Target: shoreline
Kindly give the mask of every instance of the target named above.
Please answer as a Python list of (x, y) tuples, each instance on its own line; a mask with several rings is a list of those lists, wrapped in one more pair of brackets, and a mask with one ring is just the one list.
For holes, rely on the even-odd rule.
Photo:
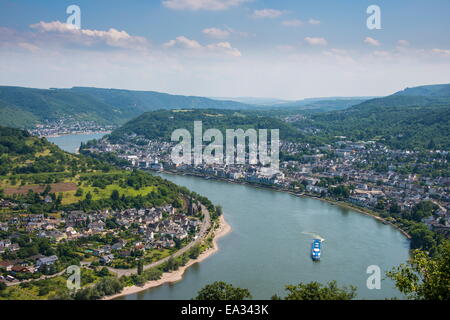
[(185, 266), (181, 266), (179, 269), (162, 275), (161, 279), (157, 280), (153, 280), (146, 283), (142, 286), (134, 286), (126, 287), (119, 293), (114, 295), (101, 298), (100, 300), (111, 300), (128, 295), (137, 293), (166, 284), (170, 283), (174, 283), (182, 280), (185, 272), (189, 268), (193, 265), (201, 262), (205, 260), (220, 250), (217, 241), (221, 238), (230, 233), (232, 230), (231, 226), (228, 224), (223, 215), (221, 215), (219, 219), (220, 223), (218, 228), (214, 231), (213, 246), (207, 249), (203, 252), (195, 259), (189, 261)]
[(365, 212), (365, 209), (356, 207), (348, 203), (342, 201), (323, 198), (317, 197), (313, 195), (305, 194), (299, 194), (288, 190), (284, 190), (276, 187), (266, 186), (250, 183), (243, 181), (237, 181), (219, 178), (211, 176), (205, 176), (189, 173), (179, 173), (177, 172), (164, 170), (162, 173), (177, 175), (186, 175), (205, 179), (206, 178), (217, 181), (248, 186), (256, 188), (261, 189), (269, 190), (277, 192), (287, 193), (297, 197), (304, 197), (317, 200), (323, 201), (328, 203), (332, 205), (336, 205), (342, 208), (355, 211), (355, 212), (369, 216), (384, 224), (389, 225), (397, 230), (401, 233), (409, 240), (411, 239), (411, 236), (404, 230), (395, 224), (375, 214), (372, 210), (368, 209)]
[(45, 135), (39, 137), (51, 138), (55, 138), (67, 136), (74, 135), (74, 136), (81, 135), (101, 134), (109, 134), (113, 131), (90, 131), (88, 132), (66, 133), (57, 134)]

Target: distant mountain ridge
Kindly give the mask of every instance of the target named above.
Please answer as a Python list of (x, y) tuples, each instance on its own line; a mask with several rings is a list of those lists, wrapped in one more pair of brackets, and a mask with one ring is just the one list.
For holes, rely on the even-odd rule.
[(384, 97), (367, 100), (347, 110), (351, 112), (355, 109), (361, 109), (373, 107), (394, 106), (398, 107), (407, 106), (416, 106), (439, 105), (448, 105), (450, 102), (450, 84), (442, 84), (440, 85), (428, 85), (404, 89), (391, 95)]
[(332, 137), (337, 135), (350, 137), (354, 139), (367, 140), (380, 140), (392, 147), (402, 149), (408, 148), (412, 149), (421, 148), (450, 150), (450, 84), (438, 85), (422, 86), (403, 90), (386, 97), (368, 100), (345, 110), (316, 114), (311, 117), (312, 123), (323, 130), (322, 136)]
[(394, 94), (394, 95), (407, 96), (426, 96), (431, 97), (450, 98), (450, 84), (438, 84), (436, 85), (427, 85), (409, 88), (407, 88)]
[(101, 124), (122, 124), (144, 112), (162, 109), (202, 109), (213, 108), (230, 110), (245, 109), (251, 109), (253, 106), (231, 101), (218, 101), (206, 98), (200, 97), (173, 95), (149, 91), (136, 91), (116, 89), (106, 89), (82, 87), (76, 87), (69, 89), (40, 89), (6, 86), (0, 86), (0, 125), (7, 126), (27, 128), (44, 121), (57, 120), (64, 117), (70, 117), (76, 120), (85, 120), (94, 121)]

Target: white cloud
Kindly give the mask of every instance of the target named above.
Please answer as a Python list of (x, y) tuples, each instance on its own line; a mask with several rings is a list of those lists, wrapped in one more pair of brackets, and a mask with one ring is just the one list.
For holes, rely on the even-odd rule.
[(304, 40), (309, 44), (311, 45), (326, 46), (328, 43), (326, 39), (325, 38), (315, 37), (306, 37)]
[(382, 44), (377, 40), (375, 39), (370, 37), (366, 37), (364, 41), (364, 43), (368, 44), (372, 46), (379, 46)]
[(224, 52), (228, 55), (230, 55), (236, 57), (240, 57), (242, 56), (241, 52), (237, 49), (232, 47), (232, 45), (228, 42), (222, 42), (218, 43), (212, 44), (205, 46), (210, 50), (220, 52)]
[(64, 37), (52, 39), (46, 38), (47, 41), (71, 42), (75, 42), (83, 45), (90, 46), (100, 42), (112, 47), (143, 49), (148, 46), (148, 41), (146, 38), (137, 36), (132, 36), (125, 31), (120, 31), (111, 27), (108, 31), (84, 29), (77, 29), (74, 25), (63, 23), (59, 21), (47, 22), (42, 21), (38, 23), (30, 25), (30, 27), (42, 33), (61, 35)]
[(170, 48), (179, 47), (185, 49), (197, 50), (198, 52), (205, 53), (215, 53), (224, 54), (228, 56), (241, 57), (242, 55), (240, 51), (232, 46), (229, 42), (222, 42), (210, 44), (203, 46), (198, 41), (190, 39), (184, 36), (180, 36), (175, 39), (167, 42), (162, 45), (166, 48)]
[(34, 24), (30, 25), (31, 28), (38, 30), (42, 32), (53, 32), (68, 33), (72, 33), (77, 31), (78, 30), (75, 25), (63, 23), (59, 21), (47, 22), (41, 21), (41, 22)]
[(230, 36), (230, 31), (217, 28), (207, 28), (202, 31), (205, 35), (206, 35), (213, 38), (220, 39), (224, 39)]
[(271, 9), (263, 9), (261, 10), (256, 10), (254, 11), (252, 16), (255, 18), (260, 19), (265, 18), (269, 18), (274, 19), (272, 18), (277, 18), (283, 15), (283, 12), (279, 10)]
[(314, 19), (310, 18), (312, 19), (309, 19), (308, 23), (312, 25), (318, 25), (322, 22), (321, 21)]
[(216, 11), (229, 9), (229, 8), (241, 5), (243, 3), (248, 2), (253, 0), (164, 0), (162, 2), (164, 6), (170, 9), (177, 10), (189, 10), (194, 11), (203, 10)]
[(450, 57), (450, 50), (448, 49), (443, 49), (435, 48), (431, 50), (434, 53), (439, 54), (441, 55)]
[(303, 25), (303, 23), (302, 21), (298, 19), (293, 19), (295, 20), (287, 20), (282, 22), (283, 27), (284, 26), (291, 27), (298, 27)]
[(397, 45), (402, 47), (406, 47), (410, 45), (410, 43), (406, 40), (398, 40)]
[(164, 44), (164, 47), (168, 48), (177, 46), (178, 45), (184, 48), (191, 49), (198, 49), (202, 48), (202, 47), (198, 41), (189, 39), (184, 36), (180, 36), (175, 39), (176, 40), (171, 40), (168, 42)]

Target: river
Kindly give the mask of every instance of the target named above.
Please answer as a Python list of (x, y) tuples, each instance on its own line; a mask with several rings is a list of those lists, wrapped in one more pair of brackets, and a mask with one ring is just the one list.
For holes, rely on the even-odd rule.
[(78, 150), (82, 142), (84, 143), (90, 140), (103, 138), (102, 137), (106, 134), (102, 133), (92, 133), (88, 134), (78, 134), (66, 135), (54, 137), (48, 137), (47, 140), (57, 145), (65, 151), (69, 152), (74, 153), (78, 152)]
[[(384, 276), (385, 272), (395, 266), (405, 262), (409, 255), (409, 241), (396, 229), (380, 222), (369, 216), (315, 199), (297, 197), (286, 193), (188, 176), (169, 175), (162, 172), (161, 176), (207, 197), (216, 204), (223, 206), (225, 218), (232, 227), (232, 232), (218, 241), (220, 251), (204, 261), (189, 268), (180, 282), (173, 284), (168, 284), (139, 293), (126, 296), (118, 299), (192, 299), (204, 285), (217, 281), (225, 281), (250, 290), (254, 299), (269, 299), (274, 294), (284, 295), (284, 285), (315, 281), (325, 283), (332, 280), (337, 280), (339, 285), (355, 285), (358, 289), (358, 299), (380, 299), (396, 297), (403, 298), (391, 281)], [(369, 290), (365, 284), (369, 275), (365, 272), (370, 265), (380, 266), (383, 277), (380, 290)], [(317, 237), (324, 238), (321, 261), (314, 263), (309, 256), (312, 239)]]

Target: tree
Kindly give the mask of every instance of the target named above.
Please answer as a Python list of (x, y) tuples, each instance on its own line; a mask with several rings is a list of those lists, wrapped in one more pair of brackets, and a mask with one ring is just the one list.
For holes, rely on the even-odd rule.
[(450, 300), (450, 241), (447, 240), (439, 246), (436, 253), (433, 257), (428, 256), (426, 252), (419, 250), (414, 250), (411, 257), (408, 262), (392, 269), (391, 271), (387, 272), (387, 276), (394, 280), (397, 288), (411, 299), (422, 300)]
[(193, 247), (192, 248), (189, 252), (189, 257), (192, 259), (197, 259), (201, 252), (201, 250), (200, 246), (197, 245)]
[(41, 194), (42, 196), (46, 196), (50, 193), (51, 189), (51, 186), (50, 185), (46, 185), (45, 189), (44, 190)]
[(193, 300), (239, 300), (250, 299), (252, 298), (251, 294), (248, 289), (239, 288), (227, 283), (218, 281), (211, 284), (207, 285), (199, 291), (197, 297)]
[(76, 197), (81, 197), (83, 194), (83, 189), (82, 188), (78, 188), (75, 194)]
[(98, 276), (101, 277), (106, 277), (110, 275), (109, 271), (107, 267), (104, 267), (100, 269), (97, 273)]
[(142, 275), (144, 270), (144, 264), (141, 258), (138, 262), (137, 267), (137, 273), (138, 275)]
[(317, 282), (312, 282), (305, 284), (301, 283), (297, 285), (290, 285), (286, 286), (286, 291), (288, 291), (288, 295), (286, 297), (282, 298), (276, 295), (271, 298), (274, 300), (353, 300), (356, 296), (356, 287), (352, 286), (339, 288), (336, 281), (330, 281), (327, 285), (323, 285)]
[(7, 286), (4, 282), (0, 282), (0, 291), (2, 291), (6, 289), (7, 287)]
[(120, 195), (118, 191), (119, 190), (113, 190), (111, 196), (111, 200), (116, 201), (120, 200)]

